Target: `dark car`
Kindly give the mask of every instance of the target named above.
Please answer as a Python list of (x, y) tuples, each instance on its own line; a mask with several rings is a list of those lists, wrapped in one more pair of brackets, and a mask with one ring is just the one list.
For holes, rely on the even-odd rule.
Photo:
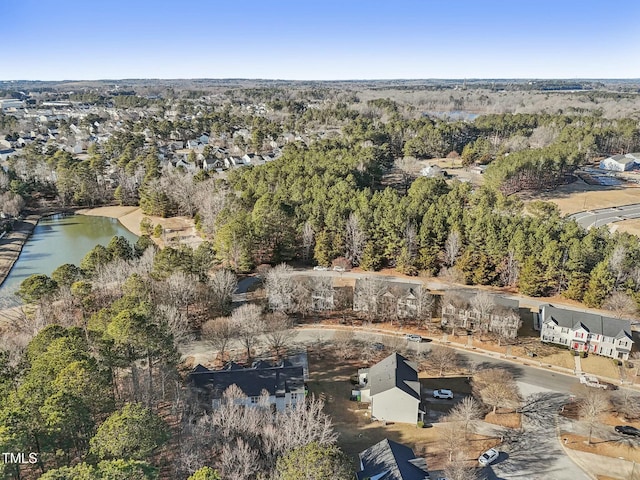
[(627, 426), (626, 425), (622, 426), (617, 426), (615, 427), (615, 431), (622, 434), (636, 436), (640, 437), (640, 429), (631, 426)]

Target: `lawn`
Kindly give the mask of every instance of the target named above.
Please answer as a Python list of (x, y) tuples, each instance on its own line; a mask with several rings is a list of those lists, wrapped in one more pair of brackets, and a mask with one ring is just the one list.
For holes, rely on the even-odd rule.
[(582, 211), (625, 205), (629, 204), (640, 203), (640, 188), (636, 185), (625, 185), (616, 187), (593, 185), (588, 185), (584, 182), (579, 180), (568, 185), (564, 185), (550, 192), (542, 193), (530, 196), (527, 200), (542, 200), (554, 202), (559, 207), (561, 212), (566, 215)]
[(594, 355), (590, 355), (586, 358), (581, 358), (581, 369), (585, 372), (615, 379), (620, 379), (619, 369), (618, 367), (611, 358)]
[[(576, 450), (614, 458), (618, 458), (626, 460), (640, 463), (640, 449), (620, 443), (616, 441), (608, 440), (603, 440), (593, 437), (590, 445), (586, 437), (568, 433), (561, 433), (562, 440), (567, 439), (566, 447)], [(629, 440), (621, 436), (620, 441)]]

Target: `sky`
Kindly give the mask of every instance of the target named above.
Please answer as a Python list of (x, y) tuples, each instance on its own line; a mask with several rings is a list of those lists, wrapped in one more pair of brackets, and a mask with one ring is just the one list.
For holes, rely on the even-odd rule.
[(84, 80), (137, 78), (233, 78), (305, 80), (517, 78), (640, 78), (640, 37), (637, 26), (640, 10), (639, 0), (413, 0), (217, 0), (0, 0), (1, 23), (0, 56), (0, 80)]

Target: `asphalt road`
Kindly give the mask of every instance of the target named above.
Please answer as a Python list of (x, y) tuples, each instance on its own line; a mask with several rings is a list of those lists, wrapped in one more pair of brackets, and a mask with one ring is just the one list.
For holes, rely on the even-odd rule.
[[(569, 394), (574, 386), (580, 385), (577, 377), (523, 365), (501, 358), (491, 357), (458, 349), (459, 353), (465, 362), (489, 368), (496, 366), (508, 369), (514, 376), (517, 382), (527, 389), (525, 393), (556, 392)], [(320, 339), (325, 341), (333, 339), (334, 330), (322, 328), (305, 328), (299, 330), (296, 337), (296, 342), (308, 344)], [(379, 342), (383, 339), (383, 335), (375, 332), (355, 331), (355, 339), (372, 343)], [(408, 347), (421, 352), (430, 350), (434, 342), (425, 342), (419, 343), (407, 341)]]
[(618, 222), (623, 220), (640, 218), (640, 204), (632, 204), (630, 205), (607, 208), (576, 213), (569, 216), (569, 218), (575, 219), (577, 223), (587, 229), (593, 227), (597, 227), (611, 223)]

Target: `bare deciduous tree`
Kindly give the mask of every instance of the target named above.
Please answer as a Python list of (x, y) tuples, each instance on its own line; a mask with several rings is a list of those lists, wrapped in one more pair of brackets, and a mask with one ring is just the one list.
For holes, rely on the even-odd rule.
[(479, 474), (478, 469), (472, 464), (465, 460), (465, 455), (462, 451), (458, 450), (456, 452), (447, 464), (443, 472), (447, 479), (448, 480), (474, 480), (478, 478)]
[(155, 309), (156, 311), (156, 321), (166, 327), (168, 331), (172, 334), (175, 345), (183, 345), (194, 339), (195, 336), (189, 323), (186, 313), (179, 310), (176, 306), (172, 305), (158, 304)]
[(248, 303), (242, 305), (234, 310), (231, 317), (233, 327), (237, 333), (237, 336), (245, 348), (247, 353), (247, 361), (250, 362), (252, 357), (251, 350), (259, 341), (259, 336), (265, 332), (265, 324), (262, 315), (262, 309), (257, 305)]
[(343, 360), (355, 357), (355, 351), (354, 332), (350, 330), (339, 330), (334, 333), (333, 341), (334, 345), (335, 352), (338, 357)]
[(627, 294), (620, 292), (615, 292), (603, 302), (603, 308), (612, 311), (616, 318), (636, 318), (638, 311), (637, 303)]
[(516, 409), (521, 404), (521, 399), (518, 388), (512, 375), (508, 370), (501, 368), (489, 368), (491, 369), (481, 370), (475, 373), (472, 382), (472, 387), (476, 393), (482, 400), (486, 404), (492, 407), (494, 415), (498, 406)]
[(503, 262), (499, 267), (500, 275), (500, 280), (504, 286), (512, 286), (516, 285), (519, 277), (519, 265), (513, 250), (509, 250)]
[(454, 406), (447, 417), (448, 421), (456, 422), (462, 426), (464, 433), (464, 438), (466, 441), (469, 431), (473, 432), (475, 429), (475, 424), (482, 416), (482, 411), (479, 405), (472, 396), (467, 396), (459, 403)]
[(282, 263), (271, 269), (267, 274), (265, 281), (265, 288), (270, 308), (274, 311), (278, 311), (287, 313), (293, 311), (294, 301), (295, 284), (292, 277), (293, 269), (286, 264)]
[(309, 221), (307, 220), (304, 225), (302, 231), (303, 253), (303, 260), (308, 262), (311, 257), (311, 253), (313, 250), (315, 234), (313, 227)]
[(491, 313), (495, 306), (495, 302), (492, 296), (488, 293), (484, 291), (480, 291), (471, 299), (470, 303), (471, 307), (475, 309), (483, 316)]
[(580, 419), (586, 423), (589, 428), (588, 443), (592, 444), (592, 437), (594, 429), (599, 425), (602, 415), (610, 409), (611, 405), (608, 393), (600, 389), (592, 388), (584, 388), (583, 390), (582, 399), (579, 405), (579, 413)]
[(452, 462), (454, 454), (460, 447), (460, 434), (458, 426), (453, 423), (449, 422), (443, 422), (439, 427), (441, 432), (440, 435), (440, 441), (443, 447), (449, 456), (449, 462)]
[(425, 368), (430, 370), (437, 371), (439, 376), (443, 376), (445, 372), (456, 370), (460, 365), (460, 356), (454, 349), (447, 347), (436, 345), (429, 352), (425, 352), (425, 358), (421, 365)]
[(194, 196), (198, 206), (198, 212), (200, 217), (203, 230), (207, 233), (212, 235), (216, 233), (217, 220), (218, 216), (228, 205), (228, 198), (229, 192), (227, 187), (217, 184), (213, 178), (204, 182), (200, 182), (198, 189)]
[(622, 415), (627, 420), (634, 420), (640, 418), (640, 396), (634, 392), (627, 389), (621, 389), (612, 396), (611, 400), (618, 415)]
[(293, 323), (287, 315), (279, 312), (275, 312), (265, 316), (265, 322), (266, 328), (265, 335), (268, 345), (276, 352), (276, 357), (280, 358), (284, 350), (289, 346), (296, 335), (296, 333), (293, 329)]
[(230, 343), (237, 337), (235, 327), (230, 317), (219, 317), (206, 321), (202, 327), (202, 338), (206, 341), (214, 348), (218, 351), (219, 355), (224, 363), (224, 355)]
[(349, 216), (345, 228), (345, 257), (354, 265), (359, 265), (363, 253), (366, 240), (366, 235), (364, 231), (361, 227), (360, 222), (356, 214), (353, 211)]
[(189, 305), (193, 303), (197, 296), (199, 283), (198, 278), (194, 275), (188, 274), (181, 271), (176, 271), (168, 277), (165, 281), (161, 283), (162, 287), (161, 295), (164, 301), (175, 306), (179, 309), (183, 309), (188, 318)]
[(237, 277), (233, 272), (223, 269), (214, 272), (209, 279), (208, 284), (208, 292), (210, 309), (215, 313), (222, 314), (227, 313), (231, 305), (233, 293), (237, 290)]
[(459, 254), (461, 247), (461, 241), (460, 234), (457, 230), (452, 230), (449, 234), (447, 239), (445, 243), (444, 252), (444, 261), (447, 266), (451, 267), (455, 262)]
[(260, 470), (259, 453), (241, 438), (237, 438), (233, 443), (224, 443), (217, 459), (217, 465), (222, 477), (235, 480), (250, 480), (255, 478), (256, 473)]
[(386, 282), (376, 277), (366, 277), (356, 282), (356, 290), (354, 293), (354, 307), (357, 302), (358, 309), (365, 312), (367, 317), (370, 321), (378, 318), (380, 311), (380, 300), (387, 288)]
[(627, 254), (626, 247), (622, 244), (618, 243), (615, 247), (611, 254), (609, 261), (609, 266), (611, 270), (615, 275), (615, 279), (614, 288), (615, 290), (622, 282), (626, 274), (625, 267), (625, 262)]

